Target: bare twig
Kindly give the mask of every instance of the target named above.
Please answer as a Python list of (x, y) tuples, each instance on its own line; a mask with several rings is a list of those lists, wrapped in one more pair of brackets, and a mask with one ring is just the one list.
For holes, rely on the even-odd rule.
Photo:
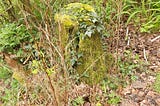
[(131, 45), (130, 44), (130, 37), (128, 33), (129, 33), (129, 27), (127, 27), (126, 34), (127, 42), (127, 46)]
[(67, 85), (68, 79), (67, 66), (66, 65), (63, 51), (62, 42), (62, 38), (61, 40), (62, 36), (60, 32), (62, 32), (61, 25), (59, 21), (58, 23), (58, 29), (59, 35), (58, 33), (59, 38), (59, 42), (60, 42), (59, 46), (61, 54), (61, 61), (63, 68), (64, 73), (65, 85), (65, 106), (69, 105), (68, 104), (68, 92), (67, 87), (68, 83)]
[[(49, 81), (50, 86), (52, 91), (53, 97), (55, 100), (54, 102), (56, 103), (53, 105), (58, 106), (59, 106), (59, 100), (57, 96), (56, 90), (57, 89), (53, 86), (52, 81), (50, 77), (46, 71), (45, 72), (45, 73)], [(55, 47), (51, 41), (49, 37), (49, 33), (47, 27), (47, 26), (46, 24), (45, 30), (40, 27), (40, 31), (42, 31), (46, 37), (50, 45), (52, 45), (52, 47)], [(43, 66), (45, 66), (46, 70), (48, 68), (45, 61), (44, 56), (43, 59)], [(60, 54), (58, 50), (56, 49), (59, 54)]]
[(147, 60), (146, 51), (144, 47), (143, 52), (145, 61), (147, 62)]
[(153, 42), (158, 39), (160, 38), (160, 35), (151, 40), (151, 42)]
[(29, 55), (25, 61), (24, 60), (23, 64), (27, 64), (25, 63), (30, 59), (31, 55)]

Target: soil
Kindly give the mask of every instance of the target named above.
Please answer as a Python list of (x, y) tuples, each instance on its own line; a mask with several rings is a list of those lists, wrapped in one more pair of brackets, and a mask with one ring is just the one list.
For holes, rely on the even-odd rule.
[[(121, 57), (123, 54), (124, 50), (130, 50), (134, 53), (132, 54), (137, 54), (141, 57), (139, 58), (144, 61), (147, 65), (146, 71), (142, 72), (137, 72), (136, 74), (138, 77), (138, 79), (123, 89), (121, 92), (122, 101), (121, 102), (118, 106), (160, 106), (160, 94), (154, 91), (153, 86), (154, 83), (156, 78), (156, 73), (160, 72), (160, 33), (149, 34), (143, 33), (139, 33), (138, 29), (134, 29), (134, 27), (132, 26), (130, 26), (127, 28), (120, 29), (118, 40), (119, 38), (117, 47), (115, 43), (117, 40), (117, 38), (112, 41), (111, 45), (111, 49), (113, 54), (118, 47), (117, 54), (118, 52)], [(112, 48), (115, 47), (114, 49)]]
[(153, 87), (156, 77), (155, 78), (156, 73), (160, 72), (160, 33), (150, 34), (138, 34), (131, 32), (133, 33), (129, 35), (131, 36), (129, 48), (131, 48), (135, 54), (139, 54), (140, 58), (146, 62), (147, 64), (148, 62), (147, 68), (148, 72), (137, 73), (137, 74), (139, 77), (140, 78), (136, 81), (132, 83), (122, 90), (124, 91), (121, 92), (123, 99), (119, 106), (160, 106), (160, 94), (154, 91)]

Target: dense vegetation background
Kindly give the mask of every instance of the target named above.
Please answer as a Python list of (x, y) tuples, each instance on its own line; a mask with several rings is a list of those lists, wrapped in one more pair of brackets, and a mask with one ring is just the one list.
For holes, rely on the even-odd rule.
[[(9, 106), (71, 106), (107, 106), (111, 105), (130, 106), (160, 106), (160, 71), (160, 0), (0, 0), (0, 105)], [(68, 30), (70, 35), (74, 34), (81, 35), (82, 31), (87, 36), (91, 37), (92, 33), (96, 30), (100, 36), (101, 35), (103, 45), (104, 53), (107, 59), (105, 63), (106, 69), (104, 78), (97, 81), (95, 76), (91, 81), (89, 79), (81, 80), (82, 75), (78, 75), (76, 68), (78, 64), (78, 58), (86, 56), (82, 54), (77, 54), (75, 46), (77, 42), (71, 41), (63, 47), (64, 45), (64, 36)], [(69, 28), (72, 24), (69, 16), (65, 16), (67, 29), (57, 23), (55, 17), (57, 13), (63, 13), (63, 9), (70, 3), (74, 3), (77, 2), (90, 5), (95, 9), (96, 15), (89, 14), (91, 21), (95, 24), (91, 27), (86, 27), (82, 20), (79, 29), (75, 27)], [(81, 19), (81, 17), (83, 21), (86, 13), (69, 11), (67, 15), (72, 12)], [(103, 77), (103, 73), (96, 73)], [(88, 46), (83, 46), (87, 50)], [(85, 77), (91, 78), (85, 74)], [(91, 12), (92, 8), (88, 7)], [(66, 55), (69, 51), (70, 55)], [(91, 84), (86, 83), (88, 82), (92, 82)], [(93, 82), (98, 82), (94, 85)], [(58, 19), (63, 18), (59, 16)]]

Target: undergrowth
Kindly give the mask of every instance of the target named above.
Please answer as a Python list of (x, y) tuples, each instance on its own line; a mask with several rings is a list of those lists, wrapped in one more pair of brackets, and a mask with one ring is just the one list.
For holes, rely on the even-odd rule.
[(12, 106), (10, 105), (14, 106), (13, 105), (15, 106), (16, 105), (18, 101), (17, 102), (19, 95), (18, 95), (20, 91), (20, 89), (19, 91), (20, 86), (17, 80), (11, 78), (7, 78), (9, 79), (4, 80), (4, 84), (1, 85), (4, 87), (5, 87), (5, 89), (1, 87), (0, 90), (1, 88), (0, 95), (0, 101), (4, 102), (3, 103), (3, 106)]
[[(4, 83), (0, 89), (4, 89), (0, 93), (0, 101), (5, 105), (16, 105), (19, 100), (26, 102), (22, 95), (25, 94), (31, 99), (29, 103), (35, 105), (33, 104), (46, 105), (49, 103), (56, 106), (67, 105), (70, 101), (73, 106), (81, 105), (85, 103), (85, 99), (79, 95), (77, 98), (69, 100), (69, 93), (72, 85), (77, 85), (77, 83), (72, 80), (70, 80), (78, 76), (74, 75), (69, 76), (69, 67), (66, 61), (71, 61), (75, 64), (75, 60), (65, 60), (64, 50), (62, 47), (63, 43), (61, 37), (66, 32), (62, 32), (61, 27), (55, 28), (55, 22), (54, 17), (55, 13), (59, 12), (66, 4), (77, 1), (83, 3), (89, 4), (93, 6), (100, 17), (98, 17), (102, 22), (101, 24), (105, 27), (105, 31), (103, 33), (105, 39), (110, 38), (113, 40), (116, 40), (116, 44), (119, 45), (120, 31), (123, 27), (127, 27), (132, 25), (142, 33), (160, 32), (160, 1), (158, 0), (112, 0), (52, 0), (48, 1), (42, 0), (35, 0), (31, 1), (25, 0), (22, 3), (21, 0), (5, 0), (0, 0), (0, 51), (1, 55), (0, 66), (0, 81)], [(138, 55), (133, 55), (131, 50), (123, 51), (123, 56), (119, 56), (117, 51), (118, 45), (115, 49), (114, 53), (116, 54), (113, 66), (108, 72), (108, 77), (99, 84), (101, 89), (103, 93), (102, 98), (107, 98), (107, 104), (118, 104), (122, 98), (118, 94), (118, 90), (130, 83), (138, 78), (135, 74), (138, 71), (144, 71), (143, 63), (140, 59)], [(8, 54), (11, 60), (16, 60), (24, 69), (33, 72), (27, 76), (30, 81), (28, 85), (22, 85), (16, 80), (11, 77), (12, 73), (10, 67), (6, 65), (4, 67), (5, 62), (1, 60), (3, 60), (4, 54)], [(154, 88), (157, 92), (160, 92), (159, 88), (159, 74), (157, 74), (157, 78), (155, 83)], [(101, 106), (102, 102), (100, 98), (96, 96), (93, 101), (96, 106)], [(21, 98), (17, 98), (20, 96), (18, 94), (21, 87)], [(87, 32), (89, 36), (91, 32)]]

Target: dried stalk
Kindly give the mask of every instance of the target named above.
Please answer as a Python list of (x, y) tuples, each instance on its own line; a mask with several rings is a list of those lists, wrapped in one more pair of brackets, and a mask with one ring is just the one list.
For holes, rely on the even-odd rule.
[[(53, 96), (55, 103), (55, 104), (54, 104), (55, 106), (60, 106), (59, 99), (58, 99), (59, 98), (57, 95), (58, 95), (56, 91), (56, 88), (53, 85), (52, 83), (51, 77), (48, 75), (48, 73), (45, 71), (45, 73), (47, 77), (49, 82), (49, 85), (50, 85), (52, 92), (52, 96)], [(50, 41), (49, 34), (48, 34), (48, 31), (46, 27), (46, 30), (43, 29), (41, 27), (39, 27), (41, 32), (41, 30), (46, 37), (49, 42), (50, 45), (53, 45), (53, 43)], [(43, 62), (43, 65), (45, 67), (46, 70), (48, 67), (45, 61), (45, 59), (44, 59), (45, 57), (44, 56), (42, 60), (43, 60), (42, 62)], [(57, 52), (59, 52), (58, 49)], [(47, 31), (46, 31), (47, 30)], [(40, 51), (40, 50), (39, 50)]]
[(62, 43), (62, 38), (61, 40), (62, 36), (60, 32), (62, 31), (61, 26), (59, 21), (58, 23), (58, 31), (60, 33), (58, 33), (60, 45), (59, 43), (60, 52), (62, 57), (61, 56), (61, 61), (63, 69), (65, 82), (64, 81), (65, 87), (65, 106), (67, 106), (68, 102), (68, 93), (67, 86), (68, 78), (67, 67), (65, 61), (63, 50)]
[(160, 38), (160, 35), (156, 37), (151, 40), (151, 42), (153, 42)]

